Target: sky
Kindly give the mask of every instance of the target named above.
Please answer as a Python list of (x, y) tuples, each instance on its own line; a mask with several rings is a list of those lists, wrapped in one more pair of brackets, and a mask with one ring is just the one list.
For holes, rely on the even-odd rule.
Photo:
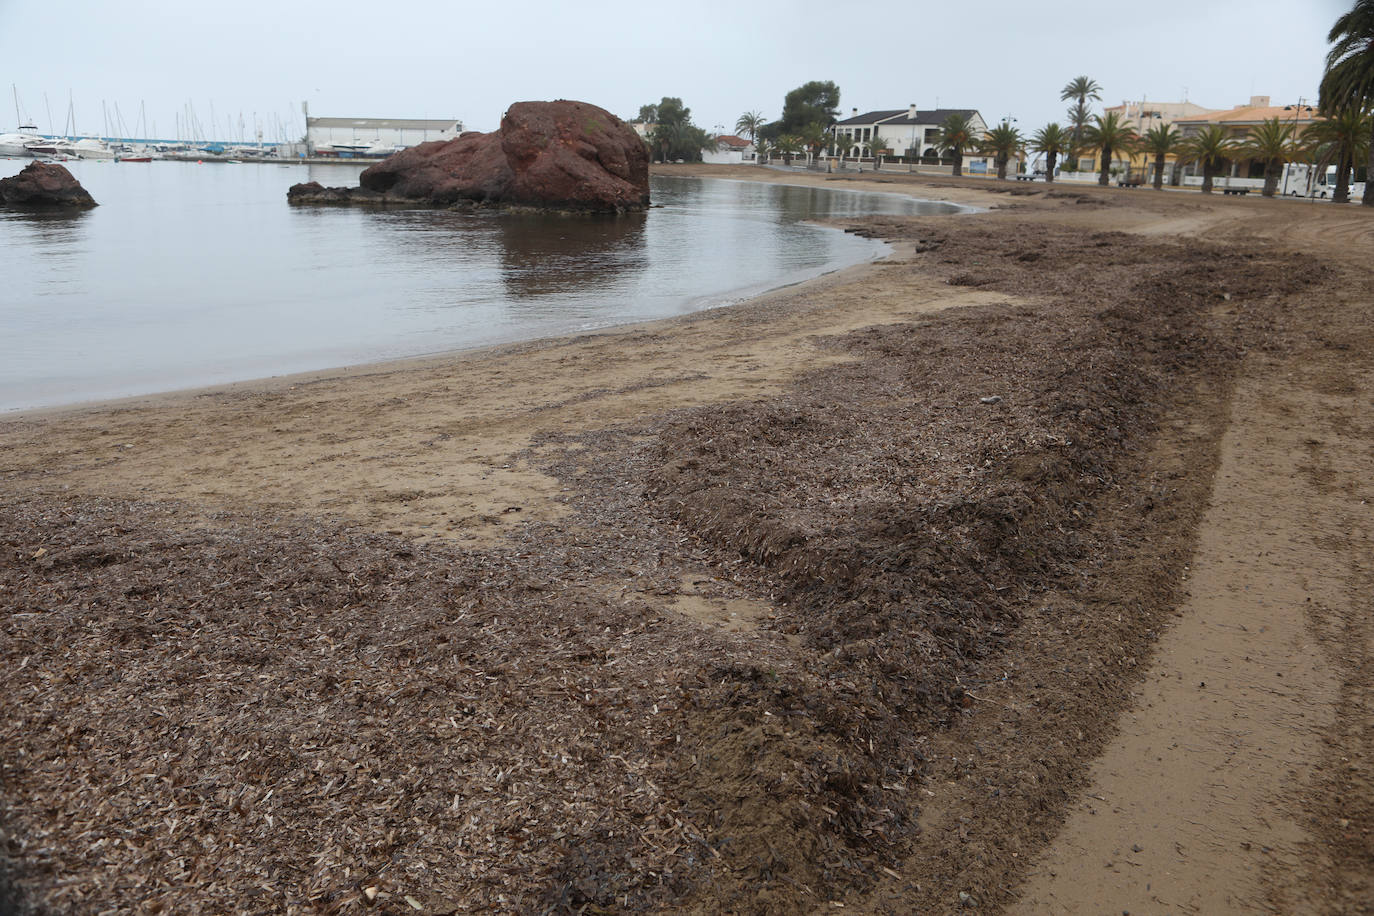
[(0, 89), (0, 133), (16, 127), (16, 110), (45, 133), (62, 132), (71, 111), (79, 134), (104, 134), (106, 121), (123, 120), (126, 135), (148, 134), (171, 139), (193, 114), (209, 139), (251, 139), (255, 122), (263, 126), (266, 140), (303, 134), (302, 102), (315, 117), (456, 118), (472, 130), (493, 131), (512, 102), (565, 98), (594, 103), (625, 119), (667, 95), (683, 99), (698, 127), (732, 133), (739, 115), (752, 110), (777, 119), (786, 92), (812, 80), (833, 80), (841, 89), (841, 111), (940, 107), (977, 109), (990, 124), (1010, 116), (1025, 134), (1065, 116), (1059, 89), (1080, 74), (1102, 85), (1102, 106), (1129, 100), (1190, 101), (1211, 108), (1228, 108), (1266, 94), (1278, 105), (1315, 98), (1331, 25), (1352, 0), (1192, 0), (1184, 4), (897, 0), (847, 3), (831, 0), (696, 2), (524, 0), (519, 3), (475, 3), (450, 0), (190, 3), (159, 0), (0, 0)]

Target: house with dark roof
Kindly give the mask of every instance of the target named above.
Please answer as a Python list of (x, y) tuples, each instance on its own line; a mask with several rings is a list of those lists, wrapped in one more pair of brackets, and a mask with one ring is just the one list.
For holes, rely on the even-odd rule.
[(950, 115), (957, 114), (970, 119), (979, 137), (988, 127), (977, 110), (945, 108), (921, 110), (913, 104), (904, 109), (871, 111), (861, 114), (853, 108), (851, 117), (832, 124), (830, 131), (836, 139), (836, 147), (847, 156), (871, 156), (875, 148), (895, 157), (938, 159), (940, 155), (938, 137), (941, 126)]

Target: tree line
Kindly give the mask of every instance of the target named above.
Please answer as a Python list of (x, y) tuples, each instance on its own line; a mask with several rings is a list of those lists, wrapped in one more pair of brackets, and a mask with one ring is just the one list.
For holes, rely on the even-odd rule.
[[(1242, 137), (1231, 136), (1221, 124), (1209, 124), (1186, 138), (1171, 124), (1158, 124), (1141, 133), (1119, 112), (1092, 113), (1091, 102), (1101, 100), (1101, 86), (1087, 75), (1071, 79), (1060, 92), (1060, 100), (1070, 102), (1065, 124), (1050, 123), (1026, 137), (1008, 120), (981, 131), (967, 115), (950, 114), (940, 126), (934, 145), (960, 176), (966, 154), (991, 156), (999, 178), (1005, 178), (1010, 161), (1026, 150), (1045, 155), (1045, 179), (1052, 182), (1061, 159), (1077, 167), (1077, 157), (1091, 151), (1097, 160), (1099, 185), (1109, 184), (1112, 160), (1119, 155), (1142, 153), (1154, 160), (1153, 187), (1162, 189), (1168, 157), (1174, 157), (1174, 182), (1182, 165), (1194, 164), (1202, 171), (1202, 192), (1211, 194), (1215, 179), (1231, 160), (1256, 159), (1264, 164), (1263, 196), (1273, 196), (1286, 162), (1310, 162), (1318, 171), (1337, 166), (1336, 202), (1348, 201), (1351, 175), (1359, 162), (1374, 176), (1374, 0), (1356, 0), (1350, 10), (1336, 20), (1327, 37), (1332, 46), (1325, 61), (1316, 120), (1300, 132), (1296, 122), (1273, 117), (1254, 126)], [(811, 81), (785, 94), (781, 118), (770, 122), (760, 111), (746, 111), (734, 127), (754, 144), (760, 162), (779, 155), (789, 162), (794, 155), (819, 156), (825, 149), (842, 158), (852, 154), (878, 157), (886, 150), (878, 134), (861, 140), (837, 135), (833, 127), (840, 108), (840, 88), (832, 81)], [(664, 97), (657, 105), (642, 106), (637, 120), (650, 126), (647, 141), (659, 161), (700, 161), (702, 151), (715, 148), (716, 138), (691, 123), (690, 110), (677, 98)], [(1363, 204), (1374, 205), (1374, 196), (1367, 181)]]

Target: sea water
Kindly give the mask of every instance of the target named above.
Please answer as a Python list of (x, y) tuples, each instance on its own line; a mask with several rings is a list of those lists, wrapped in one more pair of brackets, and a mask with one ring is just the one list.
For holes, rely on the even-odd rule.
[[(713, 179), (654, 177), (650, 212), (612, 218), (287, 206), (286, 189), (299, 181), (356, 186), (358, 167), (175, 162), (125, 163), (91, 161), (65, 163), (101, 206), (78, 215), (31, 215), (0, 209), (0, 411), (114, 398), (567, 334), (723, 305), (883, 254), (885, 246), (809, 221), (871, 213), (950, 212), (954, 206), (902, 197)], [(0, 159), (0, 178), (17, 173), (27, 162)]]

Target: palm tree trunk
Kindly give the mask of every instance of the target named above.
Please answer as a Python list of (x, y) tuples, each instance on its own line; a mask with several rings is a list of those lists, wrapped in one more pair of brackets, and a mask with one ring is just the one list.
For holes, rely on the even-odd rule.
[(1051, 152), (1047, 153), (1046, 164), (1046, 183), (1053, 183), (1057, 157), (1056, 153)]
[(1008, 160), (1000, 157), (996, 159), (997, 171), (997, 177), (1000, 181), (1006, 179)]
[(1163, 174), (1165, 163), (1165, 154), (1156, 154), (1155, 161), (1155, 174), (1153, 180), (1153, 186), (1155, 190), (1161, 190), (1163, 182)]
[(1207, 194), (1211, 194), (1213, 190), (1213, 181), (1214, 173), (1213, 168), (1210, 162), (1205, 162), (1203, 168), (1203, 181), (1201, 189), (1202, 193)]
[(952, 155), (953, 163), (953, 176), (958, 177), (962, 176), (962, 151), (958, 149), (954, 150)]
[(1371, 140), (1367, 162), (1367, 168), (1365, 188), (1362, 198), (1362, 206), (1374, 206), (1374, 194), (1371, 193), (1371, 186), (1374, 186), (1374, 129), (1371, 130)]
[(1101, 187), (1109, 185), (1109, 174), (1112, 150), (1107, 147), (1103, 147), (1100, 151), (1101, 158), (1098, 183)]
[(1264, 184), (1262, 192), (1263, 197), (1271, 198), (1275, 196), (1279, 173), (1280, 169), (1276, 167), (1278, 161), (1274, 159), (1270, 159), (1265, 161)]
[(1342, 149), (1340, 153), (1337, 175), (1337, 183), (1332, 199), (1334, 203), (1348, 203), (1350, 196), (1350, 176), (1352, 155), (1349, 150)]

